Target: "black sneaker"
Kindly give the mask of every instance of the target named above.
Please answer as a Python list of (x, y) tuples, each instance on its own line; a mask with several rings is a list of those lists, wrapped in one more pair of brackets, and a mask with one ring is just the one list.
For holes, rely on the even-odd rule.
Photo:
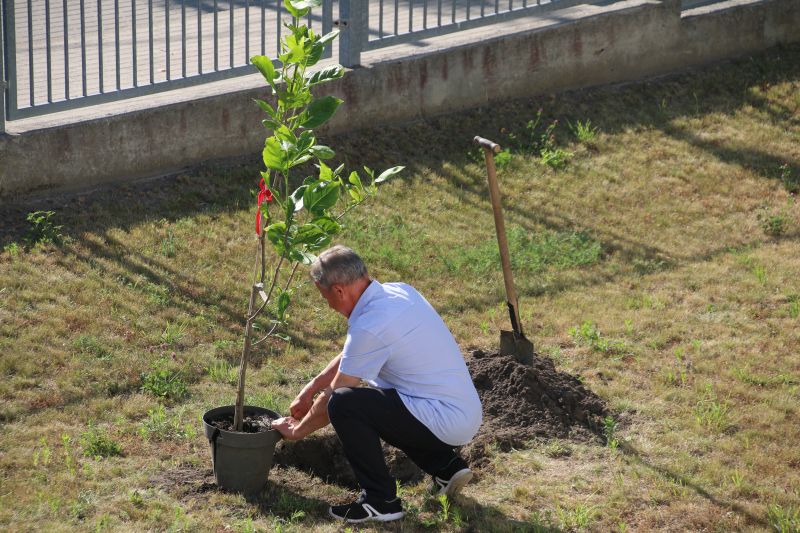
[(434, 495), (438, 496), (445, 495), (449, 498), (456, 494), (472, 479), (473, 475), (466, 462), (459, 457), (455, 457), (447, 467), (435, 475), (433, 475), (433, 482), (430, 487), (430, 492)]
[(369, 498), (363, 490), (358, 499), (354, 502), (346, 505), (332, 506), (329, 509), (329, 514), (334, 518), (342, 520), (349, 523), (358, 523), (371, 520), (385, 522), (401, 519), (404, 515), (401, 504), (400, 498), (397, 497), (390, 501), (383, 501)]

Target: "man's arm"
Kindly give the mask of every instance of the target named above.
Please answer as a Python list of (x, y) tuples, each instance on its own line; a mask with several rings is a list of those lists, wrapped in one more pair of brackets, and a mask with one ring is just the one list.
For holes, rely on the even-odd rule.
[(360, 384), (361, 378), (347, 375), (337, 371), (329, 386), (322, 390), (316, 398), (307, 414), (299, 421), (292, 416), (277, 420), (272, 424), (272, 428), (278, 430), (286, 440), (298, 440), (325, 426), (330, 422), (328, 416), (327, 405), (333, 391), (343, 387), (355, 387)]
[(290, 405), (290, 416), (299, 420), (306, 416), (313, 404), (315, 395), (330, 386), (338, 371), (341, 358), (341, 353), (331, 360), (325, 369), (307, 384), (303, 388)]

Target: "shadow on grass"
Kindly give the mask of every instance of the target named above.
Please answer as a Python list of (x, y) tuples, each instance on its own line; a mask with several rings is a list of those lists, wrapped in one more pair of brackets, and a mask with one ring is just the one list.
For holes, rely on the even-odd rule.
[(633, 446), (629, 443), (621, 442), (619, 448), (625, 455), (631, 458), (638, 464), (645, 467), (661, 476), (664, 479), (673, 483), (677, 483), (692, 490), (698, 495), (706, 499), (715, 505), (722, 508), (727, 509), (746, 519), (750, 525), (757, 525), (766, 528), (770, 528), (770, 523), (762, 517), (755, 515), (736, 502), (726, 500), (717, 496), (689, 478), (682, 474), (661, 466), (655, 465), (647, 461), (645, 457)]

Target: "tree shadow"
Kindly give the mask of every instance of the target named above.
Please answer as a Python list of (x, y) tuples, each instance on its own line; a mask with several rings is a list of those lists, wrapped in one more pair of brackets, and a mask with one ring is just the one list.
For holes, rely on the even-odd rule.
[(628, 442), (621, 442), (618, 447), (626, 456), (632, 459), (635, 463), (644, 467), (659, 475), (664, 479), (668, 481), (690, 489), (698, 495), (719, 507), (727, 509), (746, 519), (750, 525), (757, 525), (765, 528), (769, 528), (770, 524), (765, 518), (755, 515), (736, 502), (726, 500), (716, 495), (683, 474), (662, 466), (656, 465), (648, 461), (643, 454)]

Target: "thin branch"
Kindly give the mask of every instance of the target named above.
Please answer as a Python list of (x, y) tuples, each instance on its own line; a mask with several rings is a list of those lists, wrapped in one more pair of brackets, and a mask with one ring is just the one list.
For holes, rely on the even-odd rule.
[(262, 338), (255, 342), (251, 344), (251, 346), (255, 346), (263, 342), (272, 335), (275, 330), (279, 324), (274, 324), (273, 326), (267, 334)]
[(278, 264), (275, 269), (271, 285), (266, 299), (258, 309), (247, 320), (251, 320), (255, 318), (266, 306), (270, 300), (272, 292), (275, 286), (282, 263), (284, 259), (285, 255), (282, 255), (279, 260)]

